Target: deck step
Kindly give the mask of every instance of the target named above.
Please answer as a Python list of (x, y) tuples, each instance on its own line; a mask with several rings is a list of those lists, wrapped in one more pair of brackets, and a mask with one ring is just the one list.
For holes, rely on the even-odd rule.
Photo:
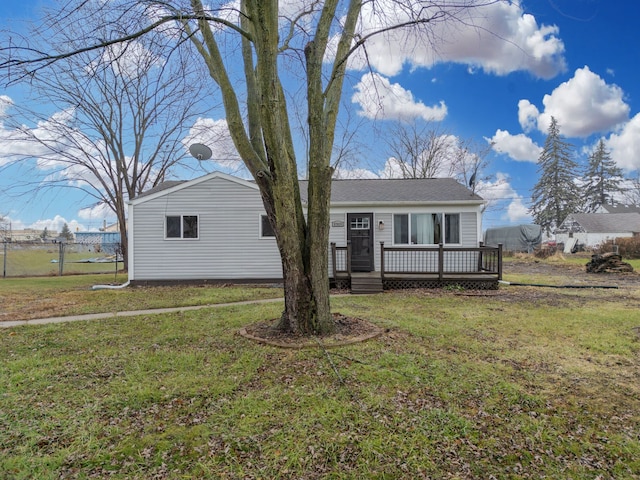
[(373, 276), (369, 275), (365, 276), (352, 275), (351, 280), (351, 294), (368, 294), (379, 293), (383, 292), (383, 287), (382, 280), (380, 276)]

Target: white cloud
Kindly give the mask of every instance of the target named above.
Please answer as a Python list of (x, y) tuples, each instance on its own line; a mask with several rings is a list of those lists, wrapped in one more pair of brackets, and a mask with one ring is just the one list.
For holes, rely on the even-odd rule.
[(529, 211), (529, 208), (524, 205), (522, 197), (517, 198), (513, 199), (507, 208), (506, 218), (508, 219), (510, 223), (517, 223), (528, 222), (533, 221)]
[(0, 120), (1, 120), (6, 117), (6, 114), (7, 110), (11, 108), (13, 104), (13, 100), (8, 96), (4, 95), (0, 95)]
[[(52, 155), (51, 151), (61, 151), (72, 130), (65, 125), (73, 119), (73, 108), (57, 112), (48, 119), (37, 123), (34, 129), (24, 125), (18, 126), (9, 126), (0, 122), (0, 166), (10, 163), (16, 160), (27, 158), (38, 158), (45, 165), (50, 161), (54, 167), (55, 159)], [(0, 105), (6, 106), (11, 100), (7, 97)], [(59, 148), (55, 147), (51, 148), (46, 147), (58, 144)]]
[(552, 116), (558, 121), (561, 133), (569, 137), (585, 137), (597, 132), (603, 132), (611, 129), (628, 119), (630, 109), (629, 105), (625, 103), (622, 89), (616, 85), (609, 85), (598, 75), (590, 71), (589, 66), (576, 70), (573, 77), (560, 85), (550, 94), (545, 95), (543, 99), (544, 110), (541, 114), (537, 108), (527, 100), (521, 100), (518, 105), (519, 111), (518, 117), (521, 125), (526, 132), (535, 124), (540, 132), (547, 132)]
[(415, 99), (410, 91), (405, 89), (397, 83), (392, 84), (387, 78), (375, 73), (368, 73), (363, 75), (360, 81), (355, 87), (355, 92), (352, 98), (352, 102), (360, 105), (359, 115), (371, 119), (380, 119), (408, 121), (421, 118), (427, 121), (441, 121), (447, 116), (447, 108), (444, 101), (440, 101), (439, 105), (430, 107)]
[(192, 144), (199, 143), (208, 146), (212, 151), (211, 161), (215, 162), (223, 168), (232, 170), (236, 170), (244, 165), (231, 138), (226, 120), (224, 119), (215, 120), (210, 118), (198, 118), (194, 124), (190, 129), (188, 135), (181, 141), (187, 150)]
[(615, 161), (617, 165), (628, 172), (636, 170), (640, 170), (640, 157), (637, 152), (640, 152), (640, 114), (636, 114), (630, 121), (626, 123), (618, 133), (612, 133), (607, 142), (607, 146), (611, 152), (611, 158)]
[(100, 203), (94, 206), (85, 208), (78, 211), (78, 217), (81, 219), (90, 221), (90, 223), (94, 223), (98, 221), (106, 220), (108, 222), (116, 222), (116, 216), (111, 208), (110, 208), (104, 203)]
[(75, 220), (68, 221), (63, 217), (57, 214), (53, 219), (49, 219), (39, 220), (33, 223), (25, 228), (32, 228), (38, 230), (44, 230), (45, 227), (50, 231), (57, 231), (59, 234), (62, 230), (64, 224), (67, 224), (71, 232), (74, 233), (77, 231), (84, 231), (85, 229), (84, 225)]
[[(449, 8), (446, 17), (456, 17), (459, 21), (435, 21), (422, 28), (395, 29), (370, 38), (365, 45), (366, 52), (361, 48), (351, 60), (350, 68), (363, 69), (368, 64), (381, 73), (390, 76), (398, 74), (406, 63), (412, 68), (433, 66), (438, 63), (453, 62), (463, 64), (499, 75), (524, 70), (542, 78), (550, 78), (565, 70), (564, 45), (558, 35), (559, 31), (556, 26), (539, 25), (533, 15), (525, 14), (518, 2), (497, 2), (470, 9)], [(415, 18), (417, 12), (407, 12), (406, 4), (390, 0), (364, 3), (359, 30), (362, 36), (382, 29), (391, 24), (399, 24)], [(423, 3), (417, 2), (421, 9), (422, 17), (438, 15), (436, 6), (424, 7)]]
[(472, 156), (463, 157), (465, 145), (461, 145), (460, 139), (454, 135), (440, 135), (431, 139), (430, 151), (426, 150), (420, 153), (418, 157), (412, 160), (413, 165), (403, 164), (402, 160), (394, 157), (388, 158), (378, 176), (384, 178), (405, 178), (405, 172), (410, 172), (415, 168), (416, 171), (431, 177), (441, 178), (458, 177), (462, 172), (459, 171), (462, 166), (460, 162), (466, 160), (470, 165), (473, 161)]
[(518, 116), (519, 122), (524, 131), (527, 132), (531, 131), (537, 128), (538, 119), (539, 115), (539, 111), (537, 107), (524, 98), (518, 102)]
[(500, 220), (510, 223), (515, 223), (530, 222), (531, 218), (528, 207), (524, 205), (523, 197), (516, 192), (510, 184), (508, 175), (498, 171), (495, 182), (484, 182), (477, 187), (482, 190), (481, 196), (488, 202), (487, 209), (499, 209), (504, 212)]
[(338, 179), (375, 179), (380, 177), (373, 172), (369, 170), (360, 168), (350, 169), (346, 169), (338, 167), (334, 172), (333, 178)]
[(150, 66), (162, 67), (166, 61), (159, 56), (155, 55), (140, 42), (133, 40), (126, 42), (113, 44), (108, 46), (103, 49), (100, 59), (93, 62), (86, 67), (87, 74), (92, 75), (97, 71), (107, 65), (111, 68), (116, 76), (124, 77), (130, 79), (135, 79), (147, 75)]
[(487, 140), (493, 144), (493, 150), (497, 152), (506, 154), (513, 159), (517, 161), (523, 161), (536, 162), (542, 152), (542, 148), (535, 144), (530, 138), (523, 134), (512, 135), (508, 131), (498, 129), (493, 137)]

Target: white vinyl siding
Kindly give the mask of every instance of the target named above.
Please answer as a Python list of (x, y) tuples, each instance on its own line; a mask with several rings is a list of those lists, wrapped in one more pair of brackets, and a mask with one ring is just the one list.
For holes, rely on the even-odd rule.
[[(134, 253), (133, 257), (135, 280), (226, 279), (282, 279), (282, 268), (279, 254), (275, 241), (263, 241), (257, 234), (257, 220), (264, 211), (259, 192), (251, 187), (220, 177), (215, 177), (180, 190), (134, 205), (135, 221), (131, 223)], [(165, 241), (165, 217), (178, 216), (193, 212), (198, 210), (199, 242)]]

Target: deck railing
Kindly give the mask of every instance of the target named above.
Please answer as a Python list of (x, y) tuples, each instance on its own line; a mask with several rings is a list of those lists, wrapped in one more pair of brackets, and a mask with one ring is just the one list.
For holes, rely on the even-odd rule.
[(351, 270), (351, 246), (349, 241), (346, 246), (342, 247), (337, 246), (335, 242), (331, 242), (331, 258), (332, 262), (333, 278), (338, 278), (339, 275), (346, 276), (350, 276)]
[(385, 247), (384, 242), (380, 242), (380, 268), (382, 279), (385, 275), (402, 274), (437, 274), (440, 279), (447, 275), (495, 275), (498, 280), (502, 280), (502, 244), (495, 247), (489, 247), (481, 244), (477, 247), (445, 247), (442, 243), (436, 247)]
[[(498, 280), (502, 280), (502, 245), (494, 246), (485, 246), (481, 243), (479, 247), (446, 247), (441, 244), (436, 247), (385, 247), (384, 242), (380, 242), (380, 272), (383, 279), (386, 275), (437, 274), (441, 281), (445, 276), (460, 275), (464, 276), (485, 275), (495, 276)], [(333, 274), (333, 278), (340, 276), (350, 276), (351, 272), (350, 260), (351, 254), (351, 245), (340, 247), (331, 242), (331, 254)]]

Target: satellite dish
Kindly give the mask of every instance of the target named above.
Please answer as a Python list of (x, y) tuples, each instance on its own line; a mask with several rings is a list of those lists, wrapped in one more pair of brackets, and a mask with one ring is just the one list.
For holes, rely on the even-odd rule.
[(203, 144), (197, 143), (190, 146), (189, 149), (190, 154), (195, 158), (200, 161), (207, 160), (211, 158), (212, 154), (212, 150), (207, 146)]

